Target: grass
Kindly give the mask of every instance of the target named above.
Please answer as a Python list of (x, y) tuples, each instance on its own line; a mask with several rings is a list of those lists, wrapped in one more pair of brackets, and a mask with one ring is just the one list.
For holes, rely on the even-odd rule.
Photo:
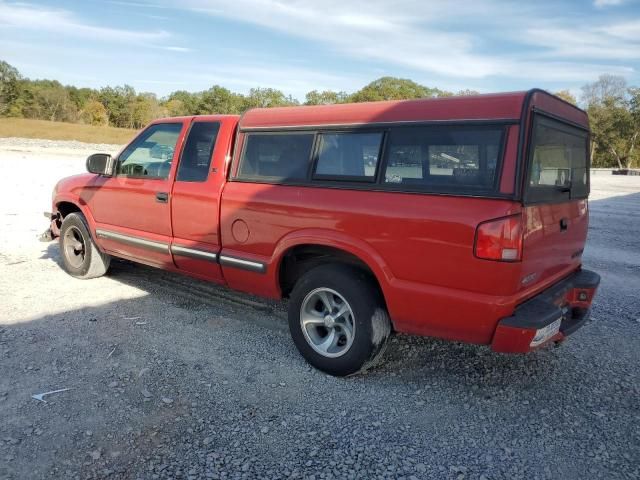
[(137, 130), (102, 126), (96, 126), (39, 120), (12, 118), (0, 118), (0, 137), (8, 137), (31, 138), (55, 140), (74, 140), (87, 143), (126, 144), (132, 139)]

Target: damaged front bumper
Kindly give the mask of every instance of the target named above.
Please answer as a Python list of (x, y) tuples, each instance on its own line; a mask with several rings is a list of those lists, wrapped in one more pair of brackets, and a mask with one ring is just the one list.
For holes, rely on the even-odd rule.
[(570, 276), (546, 289), (541, 293), (517, 307), (514, 314), (499, 321), (491, 346), (494, 351), (505, 353), (527, 353), (551, 342), (560, 342), (584, 325), (590, 316), (592, 302), (600, 281), (600, 277), (597, 273), (587, 270), (579, 270)]
[(53, 240), (59, 236), (58, 217), (58, 213), (54, 214), (49, 212), (44, 212), (44, 216), (49, 219), (50, 224), (48, 228), (42, 233), (38, 237), (39, 241), (44, 242), (49, 242)]

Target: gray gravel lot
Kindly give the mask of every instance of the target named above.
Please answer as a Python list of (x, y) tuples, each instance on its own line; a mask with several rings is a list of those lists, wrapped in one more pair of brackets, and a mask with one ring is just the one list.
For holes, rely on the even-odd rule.
[[(332, 378), (310, 368), (298, 354), (289, 338), (283, 304), (266, 302), (206, 283), (117, 260), (107, 277), (88, 281), (75, 280), (61, 271), (58, 245), (37, 243), (34, 236), (47, 226), (41, 212), (49, 207), (51, 188), (59, 177), (83, 170), (85, 156), (97, 146), (0, 138), (0, 394), (0, 478), (189, 478), (332, 478), (557, 479), (640, 479), (640, 178), (594, 175), (589, 242), (584, 261), (603, 276), (591, 322), (561, 346), (522, 356), (497, 355), (485, 347), (403, 336), (394, 336), (382, 365), (365, 375), (347, 379)], [(31, 399), (31, 395), (61, 388), (71, 389), (45, 398), (46, 403)], [(116, 151), (117, 146), (100, 146), (99, 150)]]

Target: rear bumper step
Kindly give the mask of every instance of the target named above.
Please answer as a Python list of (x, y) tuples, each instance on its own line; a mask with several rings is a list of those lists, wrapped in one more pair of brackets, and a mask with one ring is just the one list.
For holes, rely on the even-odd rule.
[(563, 280), (551, 286), (536, 296), (516, 308), (514, 314), (499, 321), (491, 346), (494, 351), (506, 353), (525, 353), (540, 347), (553, 341), (558, 342), (579, 329), (589, 319), (591, 308), (591, 303), (600, 282), (600, 277), (597, 273), (587, 270), (580, 270)]

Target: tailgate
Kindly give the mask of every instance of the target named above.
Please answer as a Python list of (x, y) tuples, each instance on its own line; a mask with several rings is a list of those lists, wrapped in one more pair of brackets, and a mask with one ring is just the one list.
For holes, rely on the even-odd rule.
[(586, 240), (588, 227), (588, 211), (587, 200), (583, 199), (569, 202), (545, 205), (543, 204), (524, 207), (523, 215), (525, 228), (523, 245), (522, 278), (521, 288), (527, 288), (551, 278), (555, 278), (562, 272), (568, 273), (576, 269), (581, 263), (581, 258)]

